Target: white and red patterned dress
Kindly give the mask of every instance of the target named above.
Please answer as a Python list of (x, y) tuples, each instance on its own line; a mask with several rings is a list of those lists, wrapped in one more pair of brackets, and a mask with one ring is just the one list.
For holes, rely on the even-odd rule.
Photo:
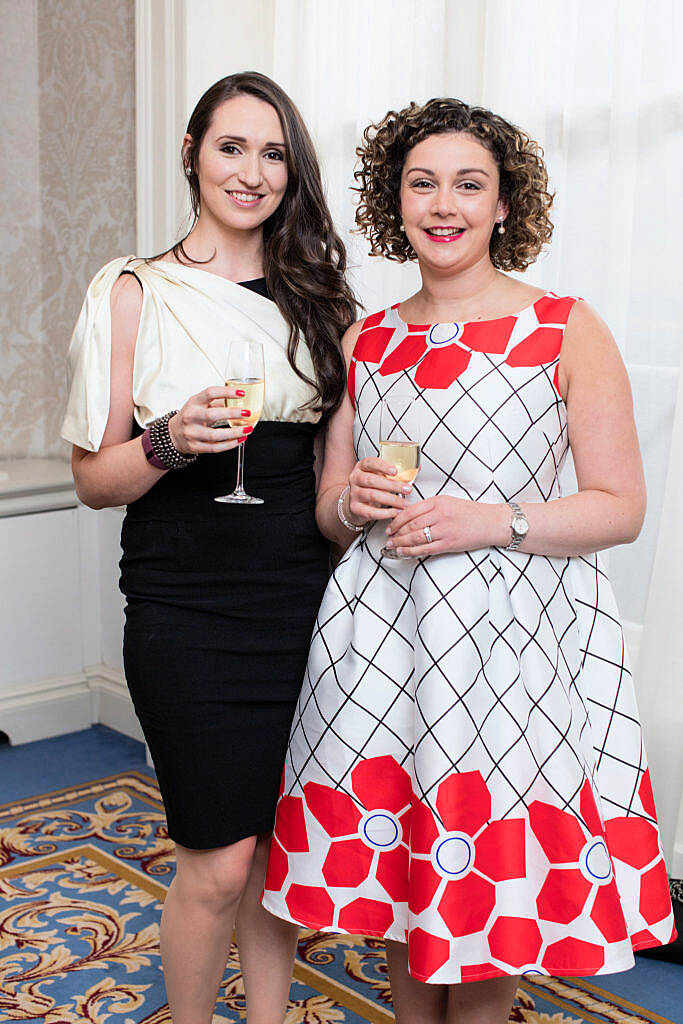
[[(400, 561), (381, 558), (385, 524), (377, 522), (352, 544), (330, 580), (317, 621), (305, 680), (292, 728), (263, 901), (272, 913), (315, 929), (382, 936), (408, 943), (410, 971), (423, 982), (454, 983), (511, 974), (588, 975), (621, 971), (633, 965), (633, 950), (671, 941), (673, 919), (652, 794), (623, 636), (611, 587), (596, 555), (559, 558), (493, 548)], [(398, 390), (419, 396), (423, 431), (422, 464), (414, 489), (419, 497), (446, 495), (486, 502), (537, 502), (560, 498), (559, 473), (568, 449), (566, 408), (557, 390), (557, 369), (565, 326), (575, 299), (548, 294), (515, 316), (461, 324), (406, 325), (395, 308), (367, 317), (354, 350), (349, 384), (356, 407), (354, 442), (358, 458), (378, 454), (380, 399)]]

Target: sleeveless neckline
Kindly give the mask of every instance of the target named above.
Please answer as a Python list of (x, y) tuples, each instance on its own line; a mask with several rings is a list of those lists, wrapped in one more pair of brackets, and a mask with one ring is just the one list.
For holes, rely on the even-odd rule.
[(391, 308), (399, 322), (408, 328), (425, 330), (443, 324), (457, 323), (463, 327), (469, 324), (476, 324), (480, 325), (490, 323), (494, 323), (514, 317), (520, 317), (534, 306), (537, 302), (550, 297), (558, 297), (553, 291), (546, 291), (532, 302), (528, 304), (519, 311), (506, 314), (502, 316), (477, 320), (464, 320), (438, 321), (423, 323), (410, 322), (403, 319), (398, 310), (401, 303), (398, 303)]

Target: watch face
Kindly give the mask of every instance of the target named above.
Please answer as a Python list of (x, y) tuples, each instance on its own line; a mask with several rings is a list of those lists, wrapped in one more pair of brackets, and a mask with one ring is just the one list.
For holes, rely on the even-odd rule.
[(529, 526), (527, 519), (522, 516), (514, 516), (512, 523), (512, 528), (515, 534), (522, 536), (527, 534)]

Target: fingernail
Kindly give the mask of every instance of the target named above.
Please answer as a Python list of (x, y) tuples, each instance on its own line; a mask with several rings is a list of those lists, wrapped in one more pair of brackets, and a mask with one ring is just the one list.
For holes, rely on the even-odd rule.
[(246, 442), (246, 437), (242, 437), (238, 439), (237, 440), (237, 444), (242, 444)]
[(402, 489), (402, 493), (406, 495), (410, 494), (410, 493), (412, 489), (410, 486), (403, 486)]
[(394, 543), (392, 540), (388, 540), (385, 545), (385, 547), (389, 548), (393, 548), (394, 547)]
[(246, 426), (242, 428), (242, 430), (243, 434), (247, 434), (253, 431), (253, 426)]
[(241, 415), (242, 417), (246, 417), (251, 415), (251, 411), (247, 409), (242, 409), (241, 411)]
[(236, 394), (237, 397), (245, 397), (246, 393), (244, 390), (236, 390), (235, 394)]

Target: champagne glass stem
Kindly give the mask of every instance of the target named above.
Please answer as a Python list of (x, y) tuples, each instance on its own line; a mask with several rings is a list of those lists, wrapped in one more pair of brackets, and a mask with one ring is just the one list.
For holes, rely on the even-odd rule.
[(244, 457), (243, 453), (246, 444), (246, 440), (238, 444), (237, 449), (237, 477), (235, 490), (233, 493), (239, 496), (245, 495), (243, 483), (244, 461)]

